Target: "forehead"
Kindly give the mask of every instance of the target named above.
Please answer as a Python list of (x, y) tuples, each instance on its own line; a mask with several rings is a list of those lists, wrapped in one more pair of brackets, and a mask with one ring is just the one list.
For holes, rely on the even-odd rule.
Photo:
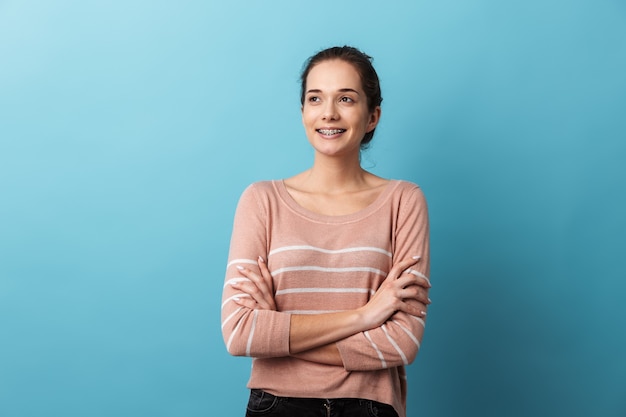
[(361, 79), (359, 74), (352, 64), (342, 60), (335, 59), (324, 61), (312, 67), (306, 79), (307, 90), (313, 89), (318, 90), (336, 90), (348, 88), (356, 90), (362, 90)]

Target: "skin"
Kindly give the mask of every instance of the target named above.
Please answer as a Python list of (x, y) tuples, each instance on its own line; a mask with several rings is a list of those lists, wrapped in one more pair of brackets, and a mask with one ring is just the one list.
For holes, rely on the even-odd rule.
[[(315, 152), (314, 163), (310, 169), (286, 180), (285, 185), (296, 202), (308, 210), (326, 215), (341, 215), (353, 213), (366, 207), (374, 201), (385, 187), (388, 181), (363, 170), (360, 165), (360, 144), (364, 134), (376, 128), (382, 111), (379, 106), (370, 112), (359, 74), (351, 64), (341, 60), (328, 60), (320, 63), (311, 69), (306, 81), (306, 93), (302, 111), (302, 120), (306, 135)], [(290, 330), (290, 355), (306, 360), (339, 366), (343, 366), (336, 342), (357, 333), (378, 327), (398, 311), (425, 318), (430, 284), (427, 280), (408, 273), (409, 268), (420, 261), (417, 257), (396, 262), (382, 284), (367, 304), (357, 309), (339, 312), (309, 315), (292, 314)], [(259, 256), (259, 274), (240, 265), (240, 272), (250, 280), (231, 285), (246, 294), (235, 301), (246, 308), (276, 310), (272, 277), (263, 259)]]

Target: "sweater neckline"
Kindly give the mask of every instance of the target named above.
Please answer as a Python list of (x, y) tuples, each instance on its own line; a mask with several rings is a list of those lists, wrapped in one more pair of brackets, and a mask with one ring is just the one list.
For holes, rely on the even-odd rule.
[(296, 202), (289, 192), (283, 180), (273, 180), (272, 182), (274, 187), (282, 201), (293, 211), (302, 216), (317, 222), (330, 223), (345, 223), (359, 220), (370, 215), (378, 210), (387, 200), (397, 186), (399, 185), (400, 181), (391, 179), (374, 201), (367, 206), (353, 213), (342, 215), (325, 215), (307, 209)]

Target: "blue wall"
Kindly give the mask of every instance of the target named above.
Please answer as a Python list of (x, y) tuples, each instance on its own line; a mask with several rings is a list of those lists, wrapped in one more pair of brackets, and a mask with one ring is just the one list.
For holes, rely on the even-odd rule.
[(371, 151), (364, 156), (364, 165), (377, 174), (421, 183), (430, 202), (432, 228), (432, 306), (423, 350), (409, 372), (409, 416), (626, 416), (626, 269), (622, 260), (626, 242), (626, 3), (615, 0), (571, 0), (395, 2), (343, 1), (294, 2), (118, 1), (107, 2), (0, 0), (0, 415), (10, 417), (73, 416), (243, 416), (249, 360), (226, 355), (219, 328), (220, 297), (232, 217), (239, 193), (252, 181), (290, 176), (308, 167), (312, 157), (300, 125), (297, 77), (304, 59), (322, 47), (352, 43), (374, 56), (383, 84), (383, 118)]

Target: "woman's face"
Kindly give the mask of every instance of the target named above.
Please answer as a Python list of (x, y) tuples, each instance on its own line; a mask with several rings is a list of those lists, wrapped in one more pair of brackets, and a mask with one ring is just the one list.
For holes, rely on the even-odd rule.
[(380, 106), (372, 112), (368, 111), (367, 98), (363, 89), (359, 74), (351, 64), (341, 60), (328, 60), (318, 64), (311, 69), (306, 80), (306, 86), (304, 102), (302, 109), (302, 120), (308, 139), (317, 152), (329, 156), (358, 156), (363, 136), (375, 128), (380, 118)]

